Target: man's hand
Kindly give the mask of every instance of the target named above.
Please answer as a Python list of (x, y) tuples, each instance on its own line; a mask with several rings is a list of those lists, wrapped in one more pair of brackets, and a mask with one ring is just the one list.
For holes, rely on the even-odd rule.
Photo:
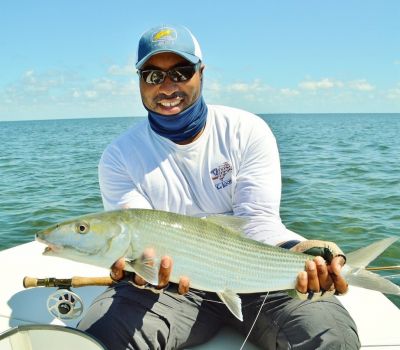
[(290, 249), (293, 251), (309, 253), (313, 250), (322, 252), (327, 251), (324, 255), (328, 262), (321, 256), (317, 256), (311, 261), (306, 261), (305, 271), (300, 272), (297, 278), (296, 289), (300, 298), (305, 299), (309, 298), (313, 299), (313, 295), (318, 296), (337, 294), (345, 294), (348, 289), (348, 284), (341, 274), (341, 270), (345, 263), (345, 257), (342, 251), (335, 243), (320, 241), (303, 241)]
[[(167, 256), (163, 256), (161, 260), (159, 269), (158, 280), (158, 285), (154, 287), (160, 290), (164, 288), (168, 285), (173, 265), (173, 261), (171, 257)], [(115, 262), (111, 268), (111, 272), (110, 274), (111, 278), (118, 281), (124, 278), (125, 259), (121, 258)], [(180, 277), (178, 289), (179, 294), (186, 294), (189, 290), (189, 279), (186, 277)], [(143, 286), (147, 283), (141, 276), (135, 275), (133, 279), (134, 284), (139, 286)], [(143, 254), (145, 258), (154, 258), (154, 251), (150, 250), (146, 250)]]
[(297, 278), (296, 289), (299, 293), (305, 294), (305, 298), (307, 298), (307, 293), (313, 292), (311, 294), (319, 293), (323, 294), (329, 292), (328, 294), (345, 294), (348, 290), (348, 285), (346, 281), (340, 273), (341, 269), (344, 264), (344, 259), (340, 256), (333, 258), (329, 266), (322, 257), (318, 256), (311, 261), (307, 261), (306, 266), (306, 270), (299, 273)]

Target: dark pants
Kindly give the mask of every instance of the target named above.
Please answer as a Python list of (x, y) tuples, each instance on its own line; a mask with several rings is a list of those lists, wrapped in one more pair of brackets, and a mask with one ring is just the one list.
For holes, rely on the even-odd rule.
[[(214, 293), (192, 292), (184, 296), (176, 294), (176, 285), (171, 285), (163, 294), (155, 294), (151, 291), (139, 289), (126, 282), (121, 282), (114, 287), (108, 289), (96, 299), (79, 325), (79, 329), (86, 331), (100, 340), (111, 350), (140, 349), (183, 349), (205, 343), (217, 333), (222, 326), (229, 325), (245, 336), (248, 334), (266, 294), (241, 294), (244, 322), (236, 319)], [(302, 349), (306, 350), (323, 349), (359, 349), (360, 345), (355, 324), (349, 314), (335, 297), (313, 302), (292, 299), (285, 293), (275, 292), (269, 294), (248, 340), (263, 349)]]

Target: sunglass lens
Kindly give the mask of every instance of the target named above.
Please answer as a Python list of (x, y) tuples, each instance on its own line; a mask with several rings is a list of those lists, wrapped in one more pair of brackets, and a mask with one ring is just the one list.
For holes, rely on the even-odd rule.
[(142, 76), (145, 82), (149, 84), (159, 84), (163, 82), (165, 78), (166, 74), (165, 72), (158, 70), (148, 70), (146, 71), (142, 71)]
[(186, 67), (181, 67), (171, 70), (169, 75), (171, 79), (175, 82), (181, 82), (186, 81), (192, 78), (195, 72), (195, 66), (184, 66)]

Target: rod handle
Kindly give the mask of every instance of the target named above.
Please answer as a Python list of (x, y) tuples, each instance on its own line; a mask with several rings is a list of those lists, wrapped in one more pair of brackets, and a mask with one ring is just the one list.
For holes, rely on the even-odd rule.
[(75, 276), (69, 279), (45, 278), (41, 279), (27, 276), (23, 280), (23, 284), (24, 288), (41, 287), (56, 287), (67, 288), (74, 287), (97, 286), (111, 286), (114, 282), (109, 276), (105, 277), (85, 277)]
[(115, 283), (109, 276), (101, 277), (84, 277), (74, 276), (76, 277), (72, 277), (72, 287), (96, 286), (109, 286)]

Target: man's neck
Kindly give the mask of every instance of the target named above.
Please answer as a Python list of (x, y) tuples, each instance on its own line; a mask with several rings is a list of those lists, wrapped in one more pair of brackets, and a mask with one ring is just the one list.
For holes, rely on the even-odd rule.
[(201, 95), (198, 100), (189, 108), (178, 114), (169, 116), (158, 114), (148, 109), (148, 116), (150, 125), (153, 131), (158, 134), (169, 139), (178, 144), (188, 144), (200, 137), (204, 129), (208, 112), (207, 107)]

